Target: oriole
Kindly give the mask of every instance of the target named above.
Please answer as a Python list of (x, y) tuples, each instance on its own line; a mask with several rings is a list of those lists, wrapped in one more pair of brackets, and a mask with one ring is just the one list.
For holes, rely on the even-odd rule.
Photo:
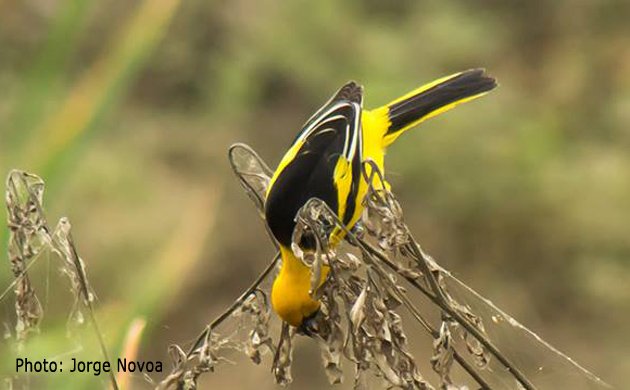
[[(279, 244), (282, 262), (280, 270), (273, 283), (271, 299), (273, 309), (282, 319), (291, 325), (300, 328), (318, 311), (320, 304), (309, 295), (311, 273), (309, 268), (292, 252), (291, 245), (296, 213), (311, 198), (318, 198), (324, 201), (349, 229), (357, 222), (362, 212), (362, 200), (367, 191), (367, 185), (361, 173), (362, 161), (372, 159), (383, 173), (385, 151), (402, 133), (422, 122), (446, 111), (461, 103), (476, 99), (496, 87), (496, 80), (485, 74), (483, 69), (472, 69), (441, 78), (418, 88), (379, 108), (368, 110), (362, 108), (363, 88), (354, 82), (349, 82), (339, 89), (326, 104), (317, 111), (305, 124), (282, 159), (273, 175), (268, 188), (265, 204), (266, 222)], [(343, 232), (337, 228), (331, 232), (330, 241), (333, 246), (343, 238)], [(323, 269), (321, 283), (325, 280), (327, 269)], [(306, 241), (299, 244), (307, 247), (313, 244)]]

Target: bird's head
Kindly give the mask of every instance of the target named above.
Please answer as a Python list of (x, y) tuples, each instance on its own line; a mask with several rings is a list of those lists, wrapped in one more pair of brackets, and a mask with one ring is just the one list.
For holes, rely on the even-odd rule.
[(325, 324), (324, 317), (321, 310), (318, 309), (310, 315), (303, 318), (302, 323), (297, 327), (297, 331), (299, 334), (311, 337), (322, 336), (322, 334), (325, 329)]

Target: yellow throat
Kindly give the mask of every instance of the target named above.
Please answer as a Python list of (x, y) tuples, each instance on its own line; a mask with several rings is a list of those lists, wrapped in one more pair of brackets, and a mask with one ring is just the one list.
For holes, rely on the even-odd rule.
[[(302, 324), (303, 319), (313, 314), (319, 309), (320, 303), (309, 296), (309, 291), (311, 284), (311, 272), (310, 268), (294, 255), (291, 249), (281, 245), (280, 249), (282, 260), (281, 268), (272, 286), (271, 300), (274, 311), (285, 321), (291, 325), (296, 327)], [(324, 281), (328, 273), (328, 267), (323, 265), (320, 286)]]

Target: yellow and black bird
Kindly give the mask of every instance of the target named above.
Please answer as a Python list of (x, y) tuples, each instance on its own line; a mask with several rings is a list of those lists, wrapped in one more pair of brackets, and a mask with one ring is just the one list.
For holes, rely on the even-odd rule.
[[(299, 328), (318, 311), (320, 304), (309, 295), (311, 273), (309, 268), (293, 253), (291, 246), (296, 214), (310, 198), (322, 199), (349, 229), (357, 222), (362, 212), (362, 200), (367, 191), (367, 185), (361, 173), (362, 161), (372, 159), (383, 173), (385, 149), (408, 129), (459, 104), (480, 97), (496, 87), (496, 81), (481, 69), (472, 69), (435, 80), (381, 107), (372, 110), (362, 109), (363, 88), (354, 82), (349, 82), (336, 92), (331, 99), (308, 120), (275, 170), (268, 189), (265, 205), (266, 222), (280, 246), (282, 262), (280, 270), (273, 283), (271, 298), (273, 309), (284, 321)], [(337, 229), (332, 231), (330, 241), (332, 245), (342, 240), (343, 232)], [(321, 283), (325, 279), (327, 271), (323, 270)], [(300, 243), (308, 247), (309, 242)]]

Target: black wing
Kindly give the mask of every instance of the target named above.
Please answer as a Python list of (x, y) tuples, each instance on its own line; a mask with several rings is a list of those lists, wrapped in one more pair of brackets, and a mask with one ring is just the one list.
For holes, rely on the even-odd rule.
[(273, 182), (266, 201), (266, 220), (277, 241), (289, 247), (295, 225), (294, 219), (299, 209), (311, 198), (315, 197), (324, 201), (334, 211), (339, 212), (338, 190), (334, 180), (335, 169), (340, 158), (346, 159), (352, 168), (347, 180), (351, 180), (350, 191), (347, 199), (351, 198), (354, 189), (355, 194), (341, 218), (350, 220), (355, 208), (354, 199), (359, 186), (362, 142), (360, 127), (361, 101), (360, 87), (353, 83), (349, 83), (337, 92), (333, 98), (309, 120), (294, 142), (289, 154), (295, 153), (295, 157), (286, 164)]

